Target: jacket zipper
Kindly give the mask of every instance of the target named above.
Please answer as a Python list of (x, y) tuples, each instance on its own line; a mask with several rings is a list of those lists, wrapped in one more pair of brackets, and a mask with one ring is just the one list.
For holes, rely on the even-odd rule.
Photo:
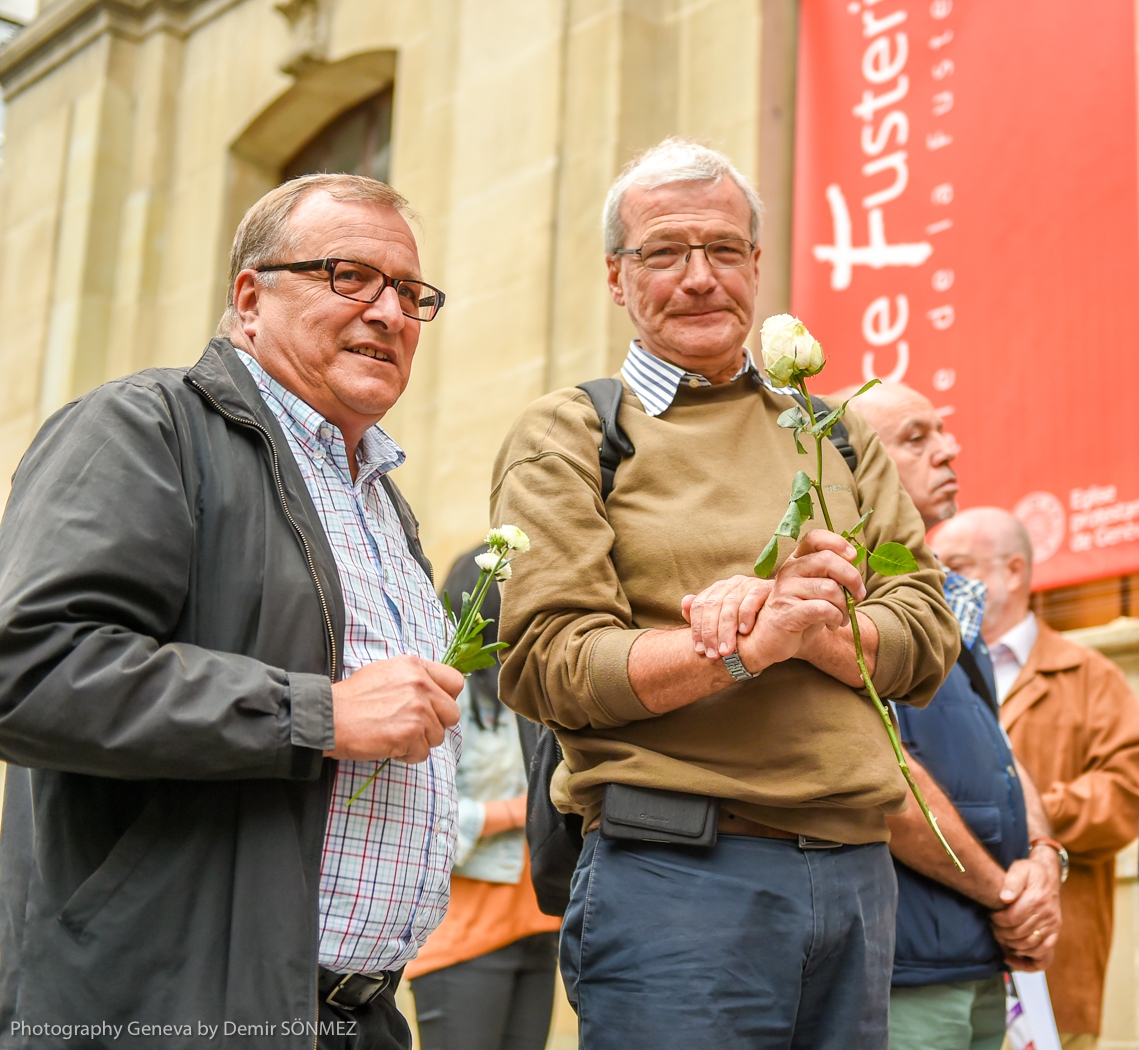
[(310, 572), (319, 597), (331, 653), (330, 681), (337, 682), (338, 660), (338, 649), (326, 596), (317, 572), (309, 543), (306, 536), (291, 512), (284, 492), (277, 448), (268, 430), (256, 421), (238, 416), (225, 410), (210, 393), (194, 380), (187, 380), (211, 405), (217, 413), (230, 422), (255, 429), (266, 441), (271, 452), (274, 477), (278, 496), (285, 514), (302, 545)]

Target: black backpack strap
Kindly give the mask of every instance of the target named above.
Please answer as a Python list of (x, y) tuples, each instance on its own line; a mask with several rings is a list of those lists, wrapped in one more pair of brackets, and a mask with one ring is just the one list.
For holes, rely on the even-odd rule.
[(533, 722), (521, 715), (516, 713), (515, 715), (525, 767), (528, 771), (532, 763), (540, 732), (543, 727), (538, 723)]
[(582, 383), (578, 385), (590, 398), (601, 422), (602, 442), (599, 448), (599, 454), (602, 484), (601, 495), (603, 502), (607, 500), (613, 488), (616, 470), (621, 460), (634, 454), (634, 447), (618, 421), (618, 417), (624, 388), (622, 382), (615, 378), (603, 378)]
[[(857, 453), (850, 441), (848, 429), (843, 422), (839, 421), (834, 426), (830, 435), (830, 440), (843, 457), (852, 473), (856, 470), (858, 463)], [(811, 404), (816, 417), (823, 415), (831, 411), (831, 407), (821, 398), (816, 395), (811, 395)], [(807, 409), (807, 402), (799, 391), (794, 391), (791, 395), (803, 408)]]

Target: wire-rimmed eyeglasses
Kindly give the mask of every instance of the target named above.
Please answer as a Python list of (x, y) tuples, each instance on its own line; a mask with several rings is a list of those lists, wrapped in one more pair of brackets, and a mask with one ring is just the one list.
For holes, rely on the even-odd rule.
[(327, 258), (325, 259), (276, 264), (258, 267), (257, 272), (287, 271), (292, 272), (324, 271), (328, 273), (331, 291), (348, 299), (368, 303), (375, 302), (387, 287), (394, 288), (402, 312), (405, 316), (422, 321), (432, 321), (444, 304), (445, 292), (423, 281), (393, 278), (372, 266), (354, 260)]
[(638, 248), (619, 248), (613, 254), (638, 256), (646, 267), (656, 270), (673, 270), (680, 269), (687, 265), (693, 251), (700, 250), (704, 252), (710, 266), (721, 269), (739, 268), (745, 266), (751, 258), (756, 245), (749, 241), (739, 238), (726, 238), (700, 245), (692, 245), (681, 242), (663, 241), (646, 242)]

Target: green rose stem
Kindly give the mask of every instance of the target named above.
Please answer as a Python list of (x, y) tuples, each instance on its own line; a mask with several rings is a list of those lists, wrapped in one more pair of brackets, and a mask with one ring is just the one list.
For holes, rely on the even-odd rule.
[[(900, 743), (890, 712), (879, 696), (873, 684), (865, 661), (854, 599), (850, 591), (844, 588), (845, 598), (850, 621), (857, 662), (863, 682), (884, 724), (899, 767), (929, 825), (959, 871), (964, 872), (964, 867), (945, 838), (938, 824), (937, 819), (928, 806), (913, 776)], [(835, 531), (829, 513), (821, 480), (823, 467), (823, 443), (826, 438), (823, 433), (813, 433), (817, 454), (817, 477), (811, 483), (817, 495), (821, 511), (828, 531)], [(803, 378), (797, 376), (795, 384), (803, 396), (812, 428), (816, 425), (813, 403)]]
[[(499, 545), (493, 548), (498, 558), (491, 569), (482, 568), (472, 595), (465, 595), (460, 617), (456, 623), (448, 601), (445, 595), (445, 609), (454, 628), (450, 642), (440, 662), (468, 674), (479, 666), (490, 666), (494, 658), (490, 654), (498, 649), (505, 648), (505, 643), (498, 643), (488, 646), (481, 646), (481, 631), (488, 622), (482, 619), (480, 611), (490, 586), (507, 565), (511, 552), (510, 546)], [(368, 779), (345, 803), (345, 808), (350, 807), (364, 793), (391, 761), (390, 756), (382, 762)], [(475, 641), (474, 653), (470, 652), (471, 641)], [(486, 661), (480, 661), (480, 657), (485, 657)]]

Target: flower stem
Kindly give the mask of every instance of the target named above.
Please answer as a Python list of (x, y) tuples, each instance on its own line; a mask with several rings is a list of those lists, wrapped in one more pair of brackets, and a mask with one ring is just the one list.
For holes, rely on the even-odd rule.
[(964, 872), (964, 867), (942, 833), (936, 817), (929, 808), (913, 776), (900, 743), (890, 712), (880, 699), (873, 684), (864, 659), (854, 600), (850, 592), (845, 591), (846, 600), (853, 636), (857, 661), (863, 682), (884, 724), (899, 767), (929, 825), (934, 832), (944, 849), (959, 871)]
[[(490, 584), (506, 559), (506, 553), (502, 552), (493, 570), (481, 570), (468, 606), (458, 623), (446, 650), (440, 662), (451, 667), (459, 649), (471, 633), (472, 623), (478, 615)], [(382, 762), (368, 779), (345, 803), (346, 810), (356, 801), (378, 777), (391, 761), (389, 757)]]
[[(823, 436), (812, 434), (816, 444), (817, 462), (817, 470), (816, 479), (812, 481), (812, 486), (816, 492), (827, 529), (833, 531), (833, 524), (830, 516), (822, 486), (823, 458)], [(812, 400), (803, 379), (798, 379), (797, 385), (805, 401), (812, 429), (816, 422)]]
[(346, 809), (352, 805), (376, 779), (390, 761), (389, 757), (382, 762), (364, 784), (346, 801), (345, 806)]
[[(928, 824), (959, 871), (966, 870), (945, 838), (938, 824), (937, 819), (928, 806), (913, 776), (900, 743), (890, 711), (879, 697), (873, 683), (865, 660), (856, 612), (856, 604), (849, 590), (843, 588), (849, 617), (857, 663), (863, 683), (875, 706), (884, 724), (898, 765)], [(823, 441), (827, 439), (821, 434), (813, 434), (816, 445), (818, 469), (813, 484), (827, 529), (834, 532), (822, 485)], [(797, 384), (805, 399), (812, 428), (816, 422), (812, 402), (804, 381), (800, 379)]]
[(440, 662), (449, 665), (450, 661), (454, 659), (458, 648), (465, 639), (466, 635), (469, 630), (470, 622), (481, 606), (491, 574), (485, 570), (481, 570), (469, 603), (456, 627), (448, 646)]

